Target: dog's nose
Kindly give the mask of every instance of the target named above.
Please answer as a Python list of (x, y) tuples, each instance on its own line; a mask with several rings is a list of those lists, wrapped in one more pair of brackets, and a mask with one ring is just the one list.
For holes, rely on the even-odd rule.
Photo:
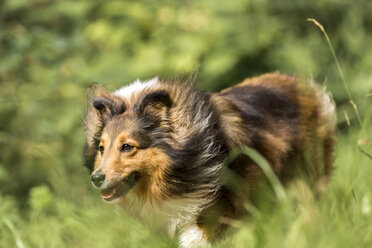
[(101, 172), (96, 172), (91, 176), (91, 180), (94, 185), (98, 187), (100, 187), (103, 183), (105, 179), (105, 174), (104, 174)]

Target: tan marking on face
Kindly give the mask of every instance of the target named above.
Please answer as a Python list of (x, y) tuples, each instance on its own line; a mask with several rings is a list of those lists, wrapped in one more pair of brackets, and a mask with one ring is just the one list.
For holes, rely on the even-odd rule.
[(101, 137), (100, 143), (99, 143), (98, 147), (103, 146), (104, 148), (104, 149), (103, 153), (98, 150), (96, 160), (94, 166), (94, 171), (97, 170), (97, 169), (101, 163), (104, 155), (106, 151), (106, 149), (109, 143), (109, 138), (107, 134), (108, 133), (103, 133)]
[(143, 199), (166, 199), (167, 191), (166, 187), (166, 183), (164, 179), (166, 171), (169, 167), (170, 163), (170, 159), (168, 155), (162, 150), (158, 148), (148, 148), (146, 149), (139, 149), (137, 154), (131, 161), (137, 168), (141, 168), (141, 179), (137, 188), (136, 189), (137, 194)]
[[(154, 148), (138, 149), (139, 143), (126, 132), (122, 132), (112, 139), (107, 133), (105, 129), (102, 135), (100, 144), (104, 145), (105, 149), (103, 153), (98, 152), (95, 166), (95, 170), (100, 169), (106, 176), (106, 180), (114, 180), (118, 181), (122, 180), (132, 172), (137, 171), (140, 173), (141, 177), (134, 190), (142, 200), (147, 199), (150, 195), (158, 199), (166, 199), (166, 185), (164, 178), (167, 169), (171, 163), (171, 159), (169, 157), (162, 149)], [(120, 151), (121, 146), (125, 143), (127, 143), (133, 146), (133, 150), (126, 152)]]
[[(95, 166), (95, 169), (100, 169), (106, 176), (106, 180), (120, 180), (124, 178), (132, 172), (135, 168), (127, 162), (128, 158), (133, 157), (137, 151), (138, 143), (126, 133), (122, 132), (118, 135), (114, 137), (110, 137), (105, 129), (102, 134), (100, 145), (104, 145), (104, 149), (103, 153), (98, 152)], [(133, 146), (133, 150), (126, 152), (122, 152), (121, 149), (122, 145), (127, 143)]]

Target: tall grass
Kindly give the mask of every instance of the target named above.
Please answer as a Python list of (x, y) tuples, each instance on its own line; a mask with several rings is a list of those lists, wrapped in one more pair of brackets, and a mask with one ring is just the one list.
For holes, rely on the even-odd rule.
[[(319, 199), (315, 199), (312, 190), (304, 183), (298, 180), (285, 189), (274, 177), (261, 157), (250, 150), (244, 150), (263, 166), (272, 187), (264, 195), (273, 193), (279, 200), (275, 203), (262, 201), (259, 206), (247, 205), (250, 214), (246, 219), (233, 223), (228, 237), (214, 246), (219, 247), (328, 247), (372, 247), (372, 241), (372, 138), (371, 53), (370, 44), (372, 40), (370, 30), (372, 5), (368, 2), (316, 1), (225, 1), (218, 4), (211, 0), (201, 1), (170, 1), (151, 3), (145, 0), (131, 1), (22, 1), (0, 0), (0, 182), (0, 247), (57, 247), (91, 248), (96, 247), (177, 247), (176, 241), (148, 228), (116, 206), (104, 203), (90, 185), (88, 172), (80, 166), (82, 162), (80, 154), (84, 136), (80, 119), (83, 115), (83, 91), (91, 81), (109, 83), (116, 88), (139, 77), (146, 78), (155, 74), (164, 75), (173, 70), (178, 74), (186, 74), (199, 65), (199, 88), (217, 90), (237, 82), (244, 77), (274, 70), (290, 73), (296, 72), (303, 77), (313, 74), (318, 81), (328, 78), (328, 85), (338, 102), (339, 131), (337, 135), (334, 169), (329, 188)], [(303, 16), (316, 14), (329, 28), (330, 36), (316, 19), (309, 19), (320, 28), (329, 46), (323, 46), (324, 38), (308, 28)]]

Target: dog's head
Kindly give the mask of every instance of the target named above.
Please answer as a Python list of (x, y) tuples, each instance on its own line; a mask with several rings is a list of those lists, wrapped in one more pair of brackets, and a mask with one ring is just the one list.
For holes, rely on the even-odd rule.
[(166, 191), (162, 185), (171, 161), (166, 152), (167, 146), (166, 139), (170, 132), (168, 117), (172, 102), (168, 93), (163, 90), (147, 90), (128, 98), (118, 95), (109, 93), (101, 87), (94, 86), (92, 96), (88, 103), (87, 112), (85, 120), (85, 127), (87, 142), (84, 153), (86, 166), (91, 170), (91, 180), (94, 186), (100, 188), (102, 198), (108, 202), (125, 196), (131, 189), (140, 196), (152, 195), (165, 196)]

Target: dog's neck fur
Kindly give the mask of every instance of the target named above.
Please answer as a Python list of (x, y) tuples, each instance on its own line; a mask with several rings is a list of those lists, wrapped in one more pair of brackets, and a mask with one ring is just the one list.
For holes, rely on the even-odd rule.
[[(175, 186), (173, 181), (168, 182), (172, 191), (168, 199), (157, 199), (149, 195), (147, 199), (140, 199), (131, 192), (123, 199), (119, 200), (119, 204), (151, 226), (165, 228), (170, 236), (174, 236), (178, 232), (181, 245), (185, 247), (194, 246), (198, 244), (206, 243), (206, 238), (197, 223), (200, 217), (210, 205), (214, 203), (218, 197), (222, 184), (219, 180), (224, 158), (228, 155), (227, 145), (219, 125), (220, 119), (218, 111), (224, 111), (216, 109), (215, 104), (216, 99), (212, 99), (211, 94), (195, 90), (190, 83), (177, 84), (173, 82), (161, 82), (156, 78), (142, 83), (138, 81), (113, 93), (126, 99), (147, 90), (165, 90), (169, 93), (173, 103), (169, 111), (169, 119), (172, 131), (166, 142), (171, 146), (170, 153), (174, 162), (172, 174), (168, 177), (177, 182)], [(192, 103), (198, 103), (197, 107)]]

